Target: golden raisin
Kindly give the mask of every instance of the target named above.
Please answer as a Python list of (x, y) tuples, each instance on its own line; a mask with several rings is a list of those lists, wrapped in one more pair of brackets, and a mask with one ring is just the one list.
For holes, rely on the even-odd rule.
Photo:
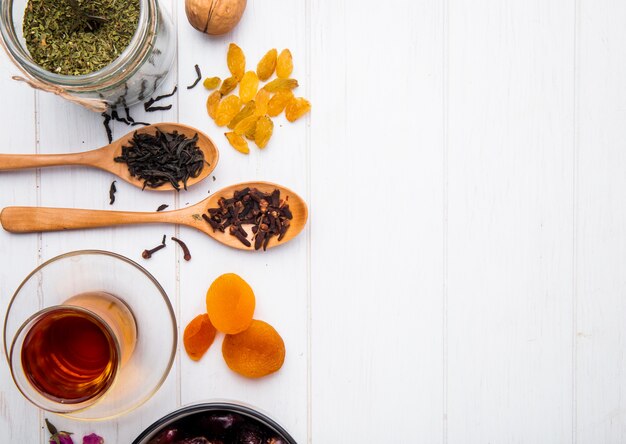
[(237, 134), (234, 132), (228, 132), (224, 133), (229, 142), (233, 148), (240, 152), (244, 154), (249, 154), (249, 148), (248, 143), (242, 136)]
[(293, 79), (289, 79), (277, 78), (265, 84), (263, 88), (272, 93), (276, 92), (280, 90), (289, 90), (293, 89), (298, 86), (297, 80)]
[(277, 60), (276, 69), (276, 73), (279, 78), (287, 79), (291, 74), (293, 70), (293, 64), (292, 57), (291, 53), (289, 49), (284, 49), (278, 56)]
[(222, 100), (218, 106), (215, 117), (215, 123), (219, 126), (223, 126), (229, 123), (235, 116), (239, 111), (241, 107), (241, 102), (238, 96), (232, 95)]
[(266, 53), (259, 62), (257, 66), (257, 75), (260, 80), (264, 81), (270, 78), (274, 72), (276, 67), (277, 59), (277, 51), (274, 47)]
[(239, 81), (235, 76), (231, 76), (223, 81), (219, 91), (224, 96), (228, 94), (233, 91), (236, 87)]
[(227, 62), (228, 68), (231, 73), (235, 77), (239, 80), (243, 77), (245, 70), (245, 56), (241, 48), (235, 44), (231, 43), (228, 50), (227, 55)]
[(216, 329), (211, 323), (207, 313), (196, 316), (186, 327), (183, 336), (183, 341), (186, 352), (191, 359), (196, 361), (200, 359), (212, 344), (216, 335)]
[(221, 100), (222, 95), (219, 91), (215, 91), (211, 93), (207, 99), (206, 105), (207, 111), (209, 115), (212, 119), (215, 119), (216, 113)]
[(244, 106), (238, 113), (230, 122), (228, 125), (228, 128), (233, 129), (239, 122), (245, 118), (254, 114), (255, 114), (256, 106), (254, 99), (245, 104)]
[(291, 90), (279, 90), (270, 100), (268, 106), (268, 115), (273, 117), (277, 116), (282, 113), (285, 108), (290, 101), (294, 98), (294, 96)]
[(255, 140), (256, 123), (258, 122), (258, 119), (254, 121), (253, 125), (249, 126), (245, 132), (245, 136), (248, 140), (253, 141)]
[(240, 136), (250, 132), (255, 126), (259, 117), (255, 115), (250, 115), (252, 116), (247, 117), (242, 120), (234, 127), (233, 131)]
[(242, 102), (246, 103), (254, 98), (257, 92), (259, 81), (259, 79), (254, 71), (247, 71), (241, 80), (239, 87), (239, 95), (242, 101)]
[(304, 98), (293, 98), (287, 105), (285, 111), (285, 115), (288, 121), (293, 122), (310, 111), (311, 105), (309, 101)]
[(229, 123), (239, 111), (241, 107), (241, 102), (238, 96), (232, 95), (223, 99), (219, 105), (217, 109), (215, 119), (215, 123), (219, 126), (223, 126)]
[(267, 114), (270, 97), (270, 92), (262, 88), (257, 93), (254, 101), (256, 104), (255, 114), (261, 116)]
[(211, 78), (206, 78), (203, 82), (203, 86), (208, 90), (212, 90), (217, 88), (220, 84), (221, 81), (219, 77), (209, 77)]
[[(235, 334), (243, 331), (249, 327), (251, 323), (255, 307), (255, 297), (252, 289), (245, 280), (236, 274), (232, 273), (227, 273), (217, 278), (211, 285), (207, 292), (206, 299), (206, 304), (208, 316), (216, 329), (227, 334)], [(229, 134), (237, 136), (233, 133), (226, 133), (227, 138)]]
[(273, 122), (270, 118), (266, 116), (261, 116), (256, 123), (256, 127), (254, 135), (256, 145), (260, 148), (264, 148), (267, 144), (272, 135), (273, 131)]
[(251, 378), (259, 378), (278, 371), (283, 365), (286, 353), (283, 339), (271, 325), (259, 320), (253, 320), (248, 329), (237, 334), (227, 334), (222, 345), (222, 353), (225, 361), (230, 369), (243, 376)]

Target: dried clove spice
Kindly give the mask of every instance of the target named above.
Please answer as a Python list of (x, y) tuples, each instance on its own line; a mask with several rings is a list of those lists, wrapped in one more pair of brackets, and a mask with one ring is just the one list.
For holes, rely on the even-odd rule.
[(165, 244), (166, 239), (166, 235), (163, 235), (162, 243), (154, 248), (149, 250), (145, 249), (142, 253), (142, 257), (145, 259), (150, 259), (154, 253), (166, 247), (166, 242)]
[(197, 77), (193, 84), (187, 87), (188, 90), (192, 89), (199, 83), (202, 78), (201, 70), (200, 69), (198, 64), (197, 63), (194, 67), (196, 74)]
[(271, 237), (278, 236), (278, 241), (282, 240), (290, 226), (290, 222), (293, 218), (287, 202), (288, 196), (282, 200), (280, 196), (280, 190), (276, 189), (269, 193), (265, 193), (255, 188), (246, 188), (235, 191), (232, 198), (220, 198), (218, 202), (219, 208), (208, 208), (208, 214), (203, 214), (202, 218), (216, 231), (226, 232), (227, 227), (229, 234), (237, 238), (243, 245), (248, 247), (252, 246), (247, 233), (242, 225), (252, 225), (252, 230), (255, 250), (266, 249)]
[(187, 189), (187, 180), (199, 176), (205, 164), (204, 154), (197, 144), (198, 138), (197, 134), (191, 139), (175, 131), (171, 133), (164, 133), (157, 129), (156, 134), (140, 134), (135, 132), (129, 146), (122, 146), (122, 155), (114, 158), (115, 162), (122, 162), (127, 164), (131, 175), (144, 180), (144, 187), (156, 188), (169, 182), (175, 190), (179, 190), (181, 181), (185, 190)]
[(110, 201), (110, 205), (113, 205), (115, 201), (115, 194), (117, 191), (117, 189), (115, 185), (116, 181), (115, 179), (111, 184), (110, 186), (109, 193)]
[(191, 255), (189, 250), (187, 246), (184, 242), (179, 239), (175, 237), (171, 237), (172, 240), (179, 244), (183, 251), (185, 261), (186, 260), (187, 261), (191, 260)]
[(170, 206), (166, 204), (163, 204), (159, 206), (156, 211), (159, 212), (164, 210)]

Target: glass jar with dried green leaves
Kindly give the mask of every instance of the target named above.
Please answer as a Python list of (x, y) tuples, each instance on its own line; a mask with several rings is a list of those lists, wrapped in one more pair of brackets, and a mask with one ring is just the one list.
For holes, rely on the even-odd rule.
[(99, 104), (91, 109), (101, 109), (101, 104), (129, 106), (152, 95), (166, 77), (175, 58), (176, 46), (175, 31), (170, 17), (157, 0), (130, 0), (122, 2), (111, 0), (0, 0), (0, 35), (9, 56), (22, 72), (31, 86), (58, 94), (87, 106), (89, 102)]

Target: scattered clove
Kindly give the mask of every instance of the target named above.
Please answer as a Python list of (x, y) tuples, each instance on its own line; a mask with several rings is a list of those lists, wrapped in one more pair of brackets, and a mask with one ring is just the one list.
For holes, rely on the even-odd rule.
[(166, 204), (163, 204), (159, 206), (156, 211), (159, 212), (164, 210), (170, 206)]
[(142, 257), (145, 259), (150, 259), (154, 253), (166, 247), (166, 242), (165, 244), (166, 239), (166, 235), (163, 235), (162, 243), (156, 247), (152, 249), (148, 250), (144, 250), (142, 253)]
[(271, 193), (265, 193), (255, 188), (246, 188), (235, 191), (232, 198), (220, 198), (218, 202), (219, 208), (208, 208), (208, 214), (202, 214), (203, 219), (216, 231), (226, 232), (227, 227), (230, 235), (235, 236), (245, 247), (251, 247), (251, 243), (243, 225), (252, 225), (252, 229), (255, 250), (266, 249), (272, 237), (278, 236), (278, 242), (283, 239), (290, 225), (290, 221), (293, 217), (287, 202), (288, 196), (283, 200), (280, 196), (280, 192), (277, 188)]
[(184, 242), (179, 239), (175, 237), (171, 237), (172, 240), (179, 244), (183, 251), (185, 261), (187, 261), (191, 260), (191, 255), (189, 250), (187, 246)]

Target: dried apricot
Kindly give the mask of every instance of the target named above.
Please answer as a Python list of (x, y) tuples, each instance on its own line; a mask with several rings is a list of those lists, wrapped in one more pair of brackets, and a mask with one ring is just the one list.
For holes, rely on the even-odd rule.
[(273, 122), (270, 118), (266, 116), (262, 116), (257, 120), (254, 136), (256, 145), (260, 148), (264, 148), (267, 144), (272, 135), (273, 131)]
[(244, 106), (233, 119), (232, 119), (228, 125), (228, 128), (233, 129), (239, 122), (245, 118), (255, 114), (256, 107), (255, 100), (247, 102)]
[(284, 49), (278, 56), (277, 60), (276, 69), (276, 73), (279, 78), (285, 78), (283, 79), (289, 78), (293, 70), (293, 62), (291, 53), (289, 49)]
[(211, 323), (207, 313), (196, 316), (186, 327), (183, 336), (183, 341), (186, 352), (191, 359), (196, 361), (200, 359), (212, 344), (216, 335), (216, 329)]
[(248, 328), (251, 324), (255, 306), (255, 297), (252, 289), (245, 280), (236, 274), (232, 273), (228, 273), (218, 277), (211, 285), (207, 292), (206, 299), (207, 312), (211, 321), (216, 329), (227, 334), (236, 334)]
[(280, 90), (290, 90), (296, 88), (298, 84), (297, 80), (293, 79), (289, 79), (277, 78), (265, 84), (263, 88), (272, 93), (276, 92)]
[(265, 115), (268, 111), (268, 107), (270, 99), (270, 92), (262, 88), (257, 93), (254, 101), (256, 104), (255, 114), (261, 116)]
[(242, 102), (246, 103), (254, 98), (256, 94), (258, 89), (259, 79), (254, 71), (247, 71), (243, 76), (240, 82), (239, 89), (239, 95), (242, 101)]
[(294, 96), (291, 90), (279, 90), (270, 100), (268, 106), (268, 115), (273, 117), (277, 116), (282, 113), (285, 108), (290, 101), (294, 98)]
[(241, 48), (235, 44), (231, 43), (228, 50), (227, 55), (227, 63), (229, 71), (231, 72), (233, 76), (240, 80), (243, 76), (245, 71), (245, 56)]
[(257, 74), (260, 80), (264, 81), (270, 78), (274, 72), (276, 67), (277, 59), (277, 51), (274, 47), (266, 53), (261, 59), (257, 65)]
[(259, 378), (278, 371), (283, 365), (286, 353), (283, 339), (273, 327), (267, 323), (259, 320), (253, 320), (248, 329), (237, 334), (227, 334), (222, 345), (222, 353), (225, 361), (229, 368), (240, 375), (251, 378)]
[(232, 147), (238, 151), (244, 154), (249, 154), (249, 148), (248, 143), (242, 136), (237, 134), (234, 132), (226, 132), (225, 135)]
[(222, 84), (219, 91), (224, 96), (228, 94), (234, 90), (239, 82), (238, 78), (234, 76), (225, 79)]
[(247, 117), (242, 120), (235, 126), (233, 131), (240, 136), (250, 132), (256, 125), (259, 117), (255, 115)]
[(222, 95), (219, 91), (215, 91), (211, 93), (207, 99), (206, 105), (207, 111), (209, 115), (212, 119), (215, 119), (216, 113), (221, 100)]
[(223, 126), (229, 123), (235, 116), (239, 111), (241, 107), (241, 102), (238, 96), (234, 95), (230, 95), (222, 100), (219, 105), (216, 112), (215, 119), (215, 123), (219, 126)]
[(304, 98), (301, 97), (292, 99), (287, 105), (285, 111), (285, 115), (288, 121), (293, 122), (310, 111), (311, 107), (310, 102)]
[(209, 77), (211, 78), (207, 78), (203, 81), (203, 85), (206, 89), (211, 90), (215, 89), (220, 85), (221, 81), (222, 80), (218, 77)]

